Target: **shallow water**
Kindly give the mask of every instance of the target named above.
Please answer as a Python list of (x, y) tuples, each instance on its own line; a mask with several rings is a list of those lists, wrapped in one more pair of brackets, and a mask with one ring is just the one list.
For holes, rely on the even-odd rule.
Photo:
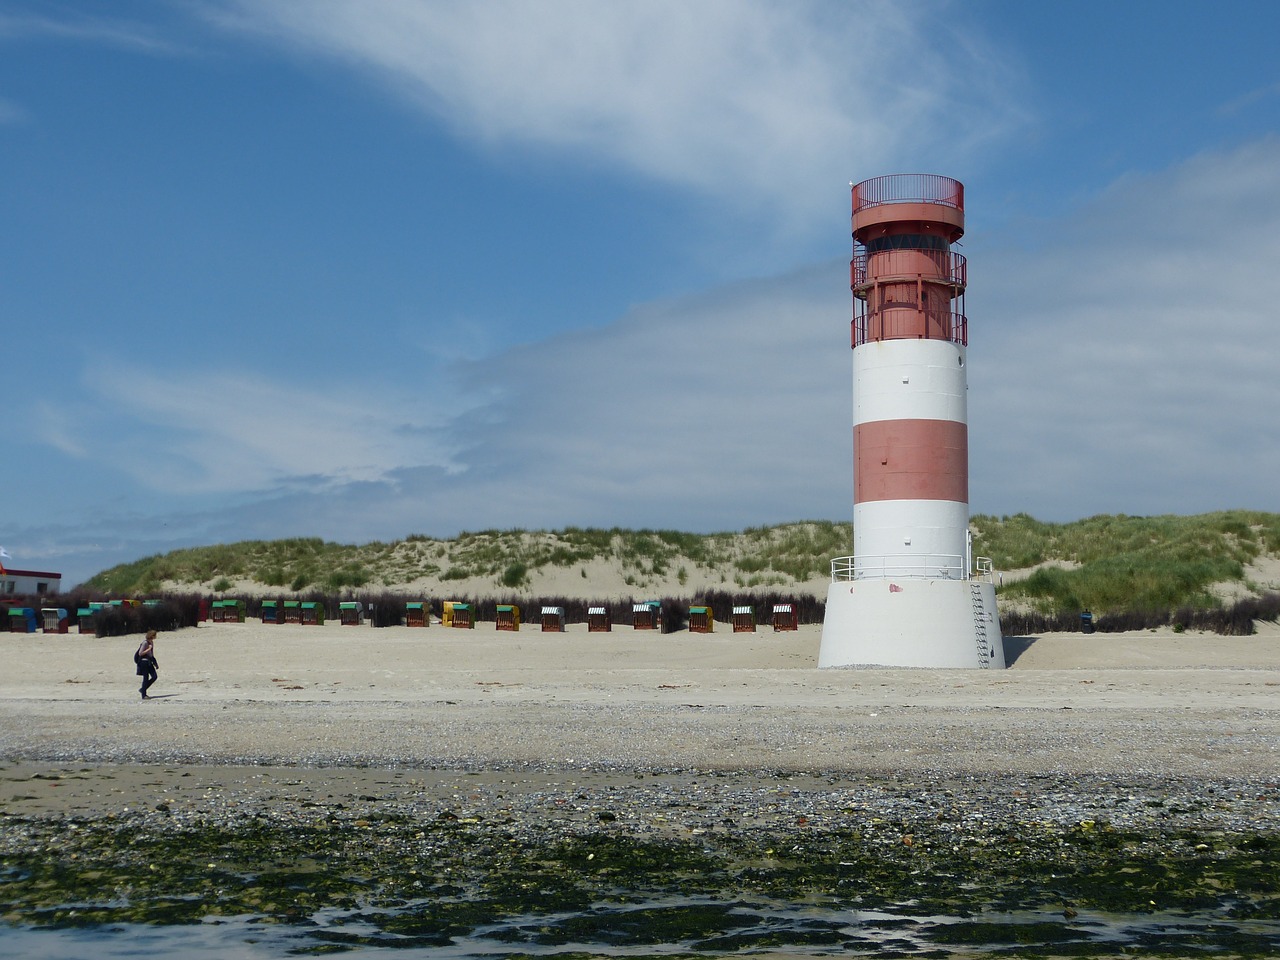
[(1280, 953), (1280, 922), (1240, 921), (1222, 910), (1121, 915), (1081, 911), (1073, 917), (1042, 911), (954, 916), (918, 915), (905, 904), (900, 909), (867, 911), (826, 905), (784, 903), (761, 899), (726, 901), (673, 897), (626, 904), (598, 903), (580, 911), (521, 914), (498, 923), (448, 929), (426, 916), (427, 901), (406, 903), (394, 909), (324, 910), (290, 923), (271, 922), (262, 917), (219, 917), (192, 924), (160, 925), (125, 923), (70, 925), (48, 928), (0, 927), (0, 956), (32, 960), (79, 957), (238, 958), (321, 955), (365, 957), (393, 952), (395, 957), (458, 960), (501, 956), (558, 957), (718, 957), (737, 954), (774, 958), (842, 956), (888, 957), (1075, 956), (1098, 957), (1274, 956)]

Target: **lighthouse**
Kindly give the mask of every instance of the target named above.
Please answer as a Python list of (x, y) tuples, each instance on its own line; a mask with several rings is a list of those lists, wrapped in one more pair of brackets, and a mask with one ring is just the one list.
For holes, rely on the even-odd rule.
[(939, 175), (899, 174), (870, 179), (852, 186), (853, 398), (854, 465), (853, 556), (833, 559), (819, 658), (819, 667), (862, 665), (971, 668), (1005, 667), (991, 561), (973, 557), (969, 530), (968, 477), (966, 259), (951, 248), (964, 233), (964, 187), (959, 181)]

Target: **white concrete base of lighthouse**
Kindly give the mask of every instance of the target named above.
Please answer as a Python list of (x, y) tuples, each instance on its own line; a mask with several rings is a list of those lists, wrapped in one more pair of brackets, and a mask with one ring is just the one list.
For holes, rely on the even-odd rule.
[(818, 667), (863, 666), (1002, 669), (1006, 666), (993, 584), (982, 580), (931, 579), (868, 579), (833, 581), (828, 590)]

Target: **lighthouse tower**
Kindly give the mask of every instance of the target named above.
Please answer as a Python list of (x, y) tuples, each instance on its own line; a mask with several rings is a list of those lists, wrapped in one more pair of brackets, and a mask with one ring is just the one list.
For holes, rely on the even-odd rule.
[(856, 665), (1003, 668), (1005, 664), (990, 561), (971, 557), (968, 504), (966, 260), (951, 247), (964, 233), (964, 185), (948, 177), (915, 174), (878, 177), (852, 186), (853, 298), (854, 556), (833, 560), (818, 666)]

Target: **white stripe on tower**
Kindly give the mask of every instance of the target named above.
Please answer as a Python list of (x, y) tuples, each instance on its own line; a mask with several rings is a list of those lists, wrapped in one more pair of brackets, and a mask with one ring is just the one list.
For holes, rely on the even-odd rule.
[(965, 346), (945, 340), (904, 339), (867, 342), (854, 349), (854, 447), (855, 451), (854, 550), (861, 576), (923, 576), (957, 578), (967, 576), (968, 489)]

